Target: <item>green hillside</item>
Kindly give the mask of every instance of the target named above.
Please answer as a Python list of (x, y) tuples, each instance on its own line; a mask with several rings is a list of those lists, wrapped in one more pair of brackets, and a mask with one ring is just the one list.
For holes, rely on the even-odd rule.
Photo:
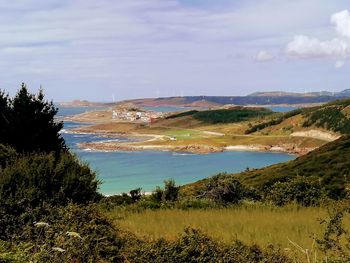
[(168, 116), (167, 119), (172, 119), (187, 116), (191, 116), (195, 119), (200, 121), (204, 123), (216, 124), (223, 123), (233, 123), (250, 120), (251, 119), (268, 115), (272, 115), (270, 114), (274, 113), (270, 110), (263, 108), (252, 108), (236, 107), (229, 109), (223, 109), (209, 110), (201, 111), (193, 110), (175, 114)]
[[(324, 187), (330, 196), (337, 197), (343, 196), (350, 180), (350, 135), (345, 135), (339, 139), (329, 143), (313, 151), (306, 155), (299, 157), (295, 160), (284, 163), (273, 165), (265, 168), (246, 171), (238, 174), (228, 175), (238, 178), (244, 185), (262, 190), (266, 187), (270, 186), (279, 181), (282, 182), (298, 176), (303, 177), (317, 177), (321, 186)], [(209, 179), (205, 179), (183, 187), (182, 191), (189, 195), (199, 191), (206, 184)], [(229, 176), (225, 174), (224, 176)]]
[(319, 128), (324, 129), (342, 134), (350, 134), (350, 99), (341, 99), (343, 100), (338, 100), (316, 107), (299, 109), (288, 112), (281, 115), (254, 125), (246, 130), (246, 134), (250, 134), (259, 131), (269, 128), (272, 129), (278, 125), (288, 121), (292, 118), (298, 119), (298, 123), (294, 126), (298, 126), (301, 128)]

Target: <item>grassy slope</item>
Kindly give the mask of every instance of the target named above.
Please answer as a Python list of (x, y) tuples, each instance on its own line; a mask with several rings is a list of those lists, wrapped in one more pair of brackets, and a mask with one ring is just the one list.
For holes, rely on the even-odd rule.
[[(179, 210), (173, 209), (149, 210), (141, 212), (135, 212), (117, 209), (107, 213), (117, 225), (134, 233), (138, 236), (152, 239), (163, 238), (174, 240), (178, 235), (182, 233), (184, 228), (189, 226), (200, 229), (218, 240), (228, 243), (236, 239), (241, 240), (250, 244), (258, 244), (262, 246), (267, 246), (268, 244), (281, 245), (283, 248), (288, 247), (292, 248), (287, 238), (289, 238), (304, 247), (311, 248), (313, 234), (316, 234), (319, 238), (324, 227), (318, 223), (318, 218), (324, 218), (327, 214), (326, 209), (317, 207), (313, 208), (287, 207), (280, 208), (274, 207), (254, 207), (244, 206), (238, 207), (202, 210)], [(346, 226), (350, 223), (347, 217)]]
[[(232, 175), (241, 179), (244, 184), (255, 187), (260, 188), (267, 184), (271, 184), (277, 181), (296, 176), (317, 176), (320, 178), (320, 182), (327, 188), (331, 189), (343, 186), (349, 182), (350, 176), (350, 135), (346, 135), (341, 138), (333, 142), (331, 142), (311, 152), (292, 161), (274, 165), (264, 168)], [(187, 195), (190, 195), (202, 187), (206, 180), (204, 179), (194, 183), (184, 186), (182, 192)]]
[(328, 131), (340, 134), (350, 134), (350, 99), (343, 99), (331, 102), (321, 106), (314, 107), (295, 110), (266, 120), (254, 125), (246, 131), (247, 134), (258, 133), (273, 133), (301, 131), (311, 129), (315, 129)]
[(269, 115), (273, 113), (272, 111), (264, 108), (253, 108), (235, 107), (231, 109), (220, 109), (212, 110), (198, 111), (194, 110), (168, 116), (167, 119), (170, 119), (187, 116), (191, 116), (195, 119), (200, 121), (204, 123), (218, 124), (219, 123), (234, 123), (248, 120)]

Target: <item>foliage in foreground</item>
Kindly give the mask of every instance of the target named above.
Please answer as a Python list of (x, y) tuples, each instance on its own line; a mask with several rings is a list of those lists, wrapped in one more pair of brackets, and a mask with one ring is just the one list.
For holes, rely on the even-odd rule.
[(248, 246), (238, 241), (237, 241), (230, 245), (225, 245), (215, 241), (197, 229), (186, 228), (181, 237), (174, 241), (168, 241), (164, 239), (160, 239), (155, 241), (149, 241), (131, 240), (128, 244), (129, 249), (125, 253), (126, 259), (131, 262), (155, 262), (159, 263), (174, 262), (192, 263), (199, 262), (228, 262), (237, 263), (241, 262), (262, 263), (268, 262), (273, 263), (288, 263), (294, 262), (278, 249), (270, 248), (263, 250), (256, 246)]
[(4, 240), (0, 241), (0, 262), (81, 262), (121, 262), (121, 255), (119, 251), (121, 247), (121, 243), (117, 235), (117, 231), (104, 215), (99, 212), (95, 205), (86, 205), (82, 206), (71, 204), (65, 207), (44, 206), (29, 210), (21, 215), (21, 218), (27, 218), (27, 223), (23, 226), (17, 227), (10, 237)]
[(24, 83), (18, 92), (15, 97), (11, 99), (10, 97), (0, 90), (0, 144), (8, 145), (16, 149), (19, 153), (38, 152), (44, 152), (48, 153), (52, 152), (59, 153), (67, 150), (64, 140), (59, 133), (63, 126), (63, 123), (55, 120), (55, 116), (59, 110), (52, 103), (45, 100), (42, 90), (39, 91), (37, 95), (29, 93)]
[(17, 228), (21, 228), (28, 223), (32, 223), (28, 211), (41, 207), (46, 204), (61, 206), (67, 205), (70, 202), (81, 204), (86, 204), (92, 201), (99, 199), (100, 195), (97, 191), (98, 184), (95, 173), (90, 170), (89, 166), (78, 161), (77, 158), (69, 153), (63, 153), (58, 157), (54, 153), (48, 154), (36, 154), (22, 155), (17, 153), (11, 148), (0, 145), (0, 239), (8, 239)]

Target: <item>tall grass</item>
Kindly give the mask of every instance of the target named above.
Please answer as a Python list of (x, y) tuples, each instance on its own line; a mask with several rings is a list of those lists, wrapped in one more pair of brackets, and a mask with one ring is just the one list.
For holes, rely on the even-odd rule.
[[(179, 234), (183, 232), (184, 228), (189, 226), (200, 229), (215, 239), (228, 243), (236, 239), (243, 241), (249, 244), (257, 244), (265, 247), (270, 244), (284, 248), (289, 248), (294, 249), (290, 240), (305, 248), (311, 248), (314, 237), (322, 238), (321, 237), (324, 226), (320, 224), (320, 219), (327, 217), (327, 211), (323, 208), (302, 208), (293, 206), (281, 208), (255, 206), (257, 207), (244, 206), (232, 208), (200, 210), (178, 210), (174, 209), (160, 210), (146, 210), (138, 213), (134, 212), (118, 210), (110, 212), (110, 215), (121, 228), (127, 229), (139, 236), (151, 239), (164, 238), (171, 240), (175, 239)], [(345, 221), (347, 226), (350, 226), (350, 221), (347, 217)]]

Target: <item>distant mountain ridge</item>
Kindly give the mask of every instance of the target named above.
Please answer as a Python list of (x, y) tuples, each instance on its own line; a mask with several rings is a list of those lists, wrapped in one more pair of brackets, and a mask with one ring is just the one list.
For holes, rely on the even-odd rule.
[(303, 93), (270, 92), (262, 92), (256, 93), (246, 96), (191, 96), (177, 97), (153, 98), (131, 100), (123, 101), (125, 102), (132, 103), (141, 106), (179, 106), (192, 107), (200, 104), (203, 107), (211, 107), (220, 106), (228, 104), (243, 105), (287, 105), (310, 104), (320, 104), (329, 102), (338, 99), (350, 97), (350, 90), (344, 90), (344, 91), (332, 94), (327, 92), (303, 94)]
[(167, 106), (190, 107), (216, 107), (228, 104), (243, 105), (282, 105), (317, 104), (326, 103), (338, 99), (350, 97), (350, 89), (347, 89), (340, 92), (331, 92), (327, 91), (304, 93), (296, 93), (280, 91), (262, 92), (257, 92), (244, 96), (178, 96), (170, 97), (150, 98), (126, 100), (115, 103), (105, 103), (91, 102), (83, 100), (77, 100), (70, 102), (64, 102), (60, 103), (60, 106), (105, 106), (113, 106), (117, 104), (121, 104), (130, 103), (140, 107), (145, 106)]
[(257, 92), (247, 95), (248, 96), (264, 96), (279, 97), (283, 96), (302, 97), (319, 97), (323, 96), (342, 97), (349, 97), (350, 95), (350, 89), (347, 89), (339, 92), (321, 91), (319, 92), (315, 92), (299, 93), (291, 92), (277, 91), (261, 92)]

